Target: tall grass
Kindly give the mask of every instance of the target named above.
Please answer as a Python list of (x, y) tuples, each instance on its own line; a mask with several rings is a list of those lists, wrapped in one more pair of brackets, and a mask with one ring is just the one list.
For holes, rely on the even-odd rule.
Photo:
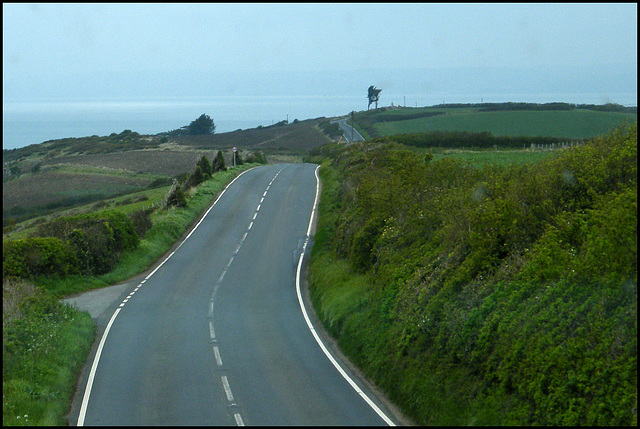
[[(94, 338), (95, 326), (87, 312), (80, 313), (68, 306), (58, 302), (56, 298), (42, 289), (38, 289), (27, 297), (20, 306), (21, 315), (3, 327), (3, 426), (25, 426), (64, 425), (74, 391), (79, 372), (83, 365)], [(14, 286), (4, 281), (3, 292)]]

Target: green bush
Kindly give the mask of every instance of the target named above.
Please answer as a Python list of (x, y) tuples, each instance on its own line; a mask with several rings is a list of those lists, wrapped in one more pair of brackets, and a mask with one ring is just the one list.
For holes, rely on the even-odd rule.
[(145, 237), (147, 231), (152, 227), (152, 223), (150, 215), (153, 211), (153, 208), (149, 208), (145, 209), (140, 209), (132, 212), (128, 215), (131, 219), (136, 235), (141, 238)]
[(205, 180), (205, 176), (200, 166), (196, 166), (195, 170), (193, 172), (185, 183), (184, 186), (187, 188), (194, 187), (200, 184)]
[(133, 223), (128, 216), (118, 211), (107, 210), (99, 212), (59, 218), (37, 226), (36, 235), (43, 237), (55, 237), (69, 244), (75, 255), (78, 262), (78, 266), (82, 274), (102, 274), (111, 270), (123, 252), (134, 249), (139, 244), (139, 238), (135, 231)]
[[(328, 145), (309, 155), (323, 162), (320, 173), (323, 184), (317, 232), (309, 269), (311, 296), (318, 313), (343, 350), (419, 424), (454, 425), (636, 425), (637, 372), (637, 124), (625, 126), (584, 145), (561, 151), (540, 163), (478, 169), (465, 161), (423, 159), (423, 155), (383, 141), (346, 146)], [(358, 296), (359, 305), (345, 305), (345, 297)]]
[(3, 242), (3, 279), (10, 277), (15, 277), (28, 279), (44, 275), (53, 276), (62, 276), (78, 273), (78, 261), (72, 246), (57, 238), (51, 237), (32, 237), (7, 241)]
[(167, 198), (166, 205), (168, 207), (185, 207), (187, 203), (185, 194), (181, 186), (176, 186), (169, 194)]
[(225, 160), (222, 151), (219, 150), (215, 158), (213, 159), (212, 164), (212, 174), (214, 174), (218, 172), (219, 171), (226, 171)]

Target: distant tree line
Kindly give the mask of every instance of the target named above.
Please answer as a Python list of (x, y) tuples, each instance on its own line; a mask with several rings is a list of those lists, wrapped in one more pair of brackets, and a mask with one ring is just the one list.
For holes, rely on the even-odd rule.
[(370, 140), (372, 143), (385, 142), (395, 142), (409, 146), (425, 148), (466, 148), (491, 149), (495, 147), (521, 149), (524, 147), (529, 147), (533, 144), (538, 145), (568, 142), (566, 138), (534, 136), (495, 136), (488, 132), (446, 131), (432, 131), (434, 132), (422, 133), (403, 134), (378, 138)]
[(535, 110), (542, 111), (548, 111), (571, 110), (579, 109), (625, 113), (633, 113), (637, 114), (637, 106), (628, 107), (614, 103), (608, 103), (603, 105), (585, 104), (578, 104), (561, 102), (541, 103), (509, 102), (503, 103), (476, 103), (464, 104), (460, 103), (442, 104), (432, 107), (453, 108), (479, 108), (482, 112), (495, 111)]
[[(196, 164), (194, 171), (184, 179), (182, 183), (176, 182), (167, 195), (165, 203), (166, 207), (182, 207), (186, 206), (186, 191), (190, 188), (194, 187), (211, 178), (215, 173), (227, 170), (223, 153), (219, 150), (215, 158), (210, 162), (207, 157), (203, 155)], [(237, 167), (246, 163), (254, 163), (267, 164), (266, 156), (261, 152), (255, 152), (248, 155), (244, 161), (239, 151), (235, 154)]]

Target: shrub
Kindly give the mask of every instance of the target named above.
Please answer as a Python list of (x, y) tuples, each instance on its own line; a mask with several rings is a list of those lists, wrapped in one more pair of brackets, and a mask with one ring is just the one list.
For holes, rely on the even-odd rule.
[(3, 243), (3, 279), (13, 276), (18, 278), (29, 279), (44, 275), (49, 276), (63, 276), (78, 273), (78, 262), (72, 246), (55, 237), (32, 237), (7, 241)]
[(190, 175), (188, 179), (185, 183), (185, 187), (188, 188), (197, 186), (205, 180), (205, 177), (200, 166), (196, 166), (194, 172)]
[(134, 229), (139, 238), (144, 238), (147, 231), (151, 228), (152, 224), (151, 220), (150, 215), (153, 211), (152, 207), (147, 209), (140, 209), (130, 213), (129, 216), (133, 224)]
[(212, 168), (212, 166), (207, 157), (203, 155), (199, 161), (197, 162), (197, 166), (200, 167), (202, 173), (205, 178), (205, 180), (209, 178), (213, 173)]
[[(344, 147), (329, 144), (310, 155), (324, 161), (320, 173), (323, 183), (316, 239), (311, 256), (309, 275), (311, 296), (318, 313), (346, 354), (419, 424), (456, 425), (636, 425), (637, 390), (637, 125), (630, 125), (534, 164), (478, 169), (465, 162), (443, 159), (434, 161), (382, 141)], [(335, 290), (342, 296), (366, 296), (366, 305), (340, 306), (328, 299)], [(357, 290), (351, 285), (359, 278)]]
[(111, 270), (123, 252), (134, 249), (139, 244), (139, 238), (135, 231), (132, 220), (122, 212), (110, 210), (99, 212), (59, 218), (38, 226), (36, 234), (42, 237), (55, 237), (69, 244), (75, 255), (80, 271), (84, 274), (102, 274)]
[(167, 208), (172, 207), (185, 207), (187, 202), (186, 197), (183, 190), (182, 190), (181, 186), (175, 186), (170, 192), (167, 197), (166, 204)]
[(265, 155), (261, 152), (253, 152), (246, 157), (245, 162), (249, 163), (253, 163), (266, 164), (267, 162)]

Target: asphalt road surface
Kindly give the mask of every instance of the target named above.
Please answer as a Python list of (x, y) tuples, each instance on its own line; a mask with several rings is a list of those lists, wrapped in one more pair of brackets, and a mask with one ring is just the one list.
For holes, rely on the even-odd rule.
[(87, 367), (77, 396), (82, 402), (76, 413), (78, 425), (379, 425), (396, 424), (390, 414), (372, 392), (338, 359), (339, 370), (324, 351), (306, 317), (298, 282), (302, 255), (309, 253), (310, 221), (317, 191), (316, 165), (307, 164), (282, 164), (255, 168), (242, 174), (228, 187), (184, 242), (153, 271), (122, 292), (122, 301), (116, 303)]
[(337, 122), (342, 131), (346, 141), (349, 142), (366, 141), (360, 134), (357, 130), (350, 125), (346, 123), (347, 119), (345, 116), (345, 118), (341, 118), (334, 121)]

